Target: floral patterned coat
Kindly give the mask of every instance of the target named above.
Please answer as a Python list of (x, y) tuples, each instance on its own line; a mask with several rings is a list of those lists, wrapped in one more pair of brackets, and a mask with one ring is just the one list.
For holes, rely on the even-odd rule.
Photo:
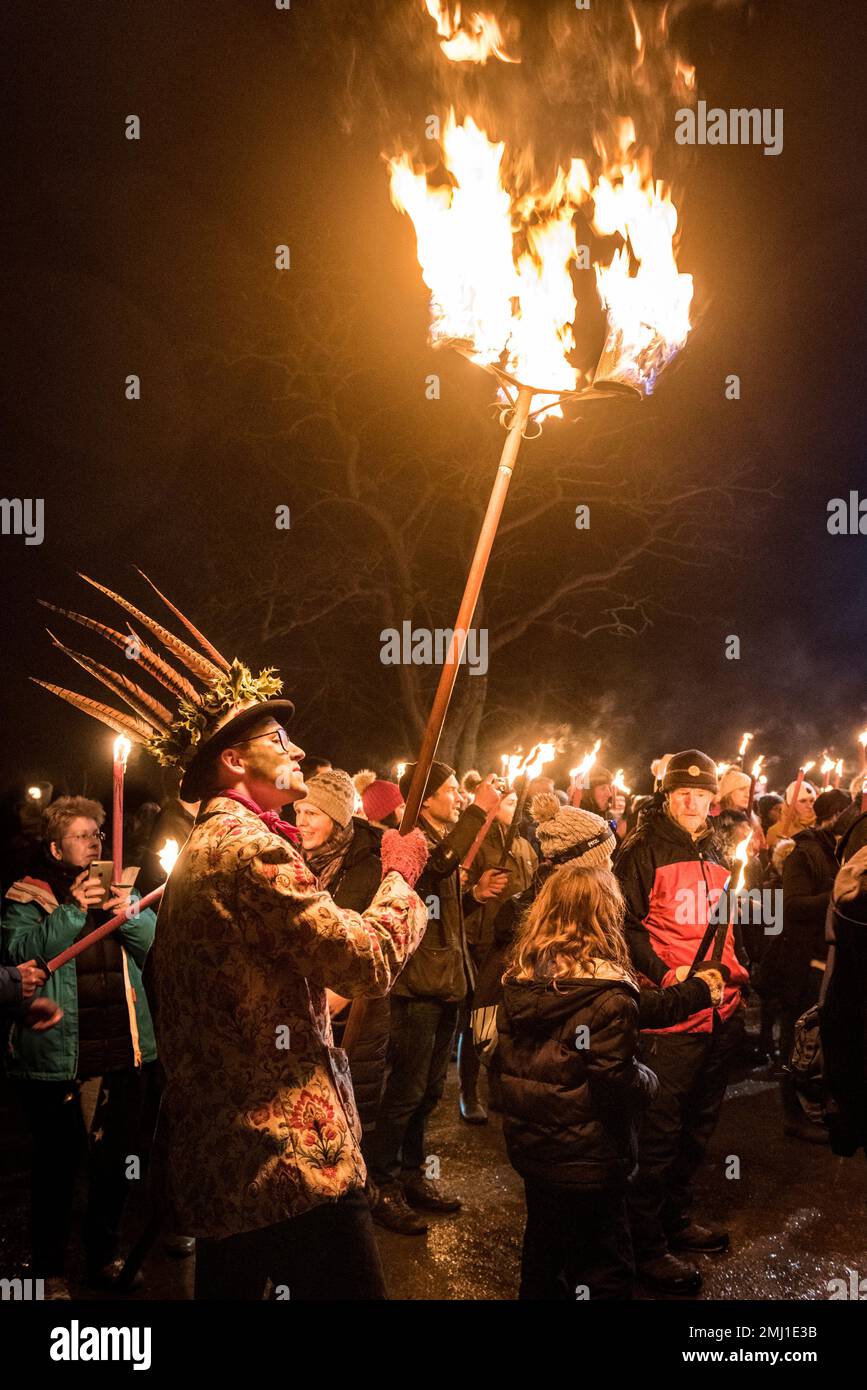
[(277, 1223), (365, 1184), (366, 1171), (359, 1147), (360, 1130), (345, 1053), (334, 1048), (325, 987), (346, 996), (386, 994), (424, 933), (427, 913), (420, 899), (397, 872), (388, 874), (364, 914), (338, 908), (317, 882), (292, 844), (266, 827), (258, 816), (231, 799), (216, 797), (205, 803), (170, 877), (159, 913), (148, 979), (155, 995), (157, 1048), (167, 1075), (153, 1157), (156, 1186), (174, 1228), (194, 1236), (223, 1237)]

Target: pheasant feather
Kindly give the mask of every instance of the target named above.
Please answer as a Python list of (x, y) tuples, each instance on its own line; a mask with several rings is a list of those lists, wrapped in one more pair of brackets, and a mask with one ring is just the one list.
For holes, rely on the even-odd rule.
[[(195, 705), (201, 703), (201, 697), (189, 681), (134, 635), (137, 651), (136, 658), (143, 669), (177, 698), (185, 698)], [(122, 633), (95, 619), (41, 599), (40, 604), (98, 633), (116, 646), (125, 651), (129, 650), (132, 640), (129, 633)]]
[(209, 681), (220, 675), (220, 667), (201, 655), (159, 623), (120, 595), (104, 586), (83, 573), (79, 572), (81, 578), (122, 607), (153, 634), (171, 654), (177, 657), (191, 672), (202, 680)]
[(230, 664), (205, 637), (193, 623), (167, 598), (138, 566), (133, 566), (154, 592), (185, 627), (214, 662), (218, 666), (225, 672), (229, 672)]
[(46, 628), (54, 645), (122, 700), (138, 715), (161, 732), (168, 732), (172, 718), (171, 712), (157, 700), (127, 677), (115, 672), (108, 667), (65, 645), (50, 630)]
[(132, 741), (138, 743), (147, 743), (153, 735), (153, 730), (142, 721), (99, 701), (94, 700), (53, 684), (31, 677), (31, 680), (120, 734), (126, 735)]

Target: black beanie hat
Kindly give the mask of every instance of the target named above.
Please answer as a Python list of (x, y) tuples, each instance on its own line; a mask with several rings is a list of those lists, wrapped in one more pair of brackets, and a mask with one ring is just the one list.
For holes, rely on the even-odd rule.
[[(424, 795), (425, 799), (436, 794), (445, 781), (454, 773), (454, 769), (446, 764), (434, 761), (431, 767)], [(398, 785), (405, 802), (408, 796), (416, 764), (412, 763), (407, 765)]]
[(833, 788), (823, 791), (817, 798), (813, 807), (817, 822), (831, 821), (848, 809), (852, 803), (849, 795), (840, 789)]
[(669, 760), (662, 786), (665, 793), (681, 788), (692, 787), (708, 790), (715, 793), (719, 790), (715, 761), (697, 749), (691, 749), (674, 754)]

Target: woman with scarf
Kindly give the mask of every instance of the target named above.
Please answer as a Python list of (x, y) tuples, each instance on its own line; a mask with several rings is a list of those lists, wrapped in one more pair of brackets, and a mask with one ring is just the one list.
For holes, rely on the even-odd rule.
[[(380, 856), (382, 830), (354, 814), (355, 787), (347, 772), (330, 768), (313, 776), (307, 783), (306, 797), (295, 805), (295, 817), (304, 857), (322, 889), (326, 889), (338, 906), (363, 912), (370, 904), (381, 883), (382, 867)], [(389, 1001), (387, 996), (360, 1000), (356, 1006), (363, 1008), (363, 1020), (349, 1057), (353, 1086), (363, 1131), (362, 1152), (374, 1127), (384, 1085), (389, 1031)], [(345, 1029), (345, 1016), (336, 1022), (335, 1016), (344, 1009), (349, 1000), (330, 991), (328, 995), (336, 1042), (339, 1046)]]

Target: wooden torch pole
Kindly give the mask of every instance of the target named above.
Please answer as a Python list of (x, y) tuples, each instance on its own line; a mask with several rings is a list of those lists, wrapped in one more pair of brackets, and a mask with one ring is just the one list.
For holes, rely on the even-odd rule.
[(448, 654), (443, 667), (423, 737), (399, 832), (404, 836), (415, 827), (426, 789), (431, 766), (435, 757), (467, 637), (472, 621), (529, 413), (533, 395), (532, 388), (521, 386), (519, 392), (460, 605)]

